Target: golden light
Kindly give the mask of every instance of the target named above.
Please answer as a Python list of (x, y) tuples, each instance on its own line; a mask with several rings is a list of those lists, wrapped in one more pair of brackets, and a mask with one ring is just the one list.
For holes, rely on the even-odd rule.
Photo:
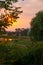
[(8, 21), (11, 22), (12, 20), (12, 16), (8, 16)]
[(6, 17), (8, 22), (12, 22), (13, 18), (11, 15), (7, 15), (7, 17)]
[(8, 21), (12, 21), (12, 17), (11, 19), (9, 16)]

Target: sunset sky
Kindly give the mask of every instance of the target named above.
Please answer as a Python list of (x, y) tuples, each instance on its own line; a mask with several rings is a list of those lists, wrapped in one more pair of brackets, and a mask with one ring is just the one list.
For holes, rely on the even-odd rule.
[(16, 21), (18, 22), (14, 22), (12, 26), (11, 26), (6, 30), (13, 31), (16, 29), (14, 28), (30, 28), (30, 25), (31, 19), (36, 15), (34, 14), (41, 10), (43, 10), (43, 0), (23, 0), (25, 1), (19, 0), (20, 1), (14, 4), (13, 2), (13, 6), (17, 6), (18, 8), (18, 6), (23, 7), (20, 9), (24, 11), (23, 12), (20, 16), (20, 18)]

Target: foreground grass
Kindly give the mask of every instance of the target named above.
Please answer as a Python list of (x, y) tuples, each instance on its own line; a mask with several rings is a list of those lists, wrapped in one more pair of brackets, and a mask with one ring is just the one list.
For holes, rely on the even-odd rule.
[(16, 40), (8, 41), (9, 40), (6, 41), (2, 40), (4, 41), (0, 41), (0, 65), (43, 65), (43, 41), (38, 42), (40, 41), (36, 42), (29, 41), (28, 39), (14, 39)]

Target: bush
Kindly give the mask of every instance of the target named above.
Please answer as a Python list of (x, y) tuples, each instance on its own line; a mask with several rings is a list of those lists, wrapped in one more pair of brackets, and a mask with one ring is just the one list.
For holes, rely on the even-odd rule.
[(43, 48), (38, 48), (37, 50), (29, 52), (28, 54), (21, 59), (20, 59), (14, 63), (16, 64), (14, 65), (43, 65)]

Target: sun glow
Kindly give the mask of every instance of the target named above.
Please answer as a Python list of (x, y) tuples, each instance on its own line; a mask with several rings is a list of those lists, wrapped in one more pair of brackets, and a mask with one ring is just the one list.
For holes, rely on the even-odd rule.
[(13, 18), (12, 20), (13, 17), (11, 15), (7, 15), (7, 18), (8, 22), (12, 22)]
[(12, 20), (9, 16), (8, 21), (12, 21)]

